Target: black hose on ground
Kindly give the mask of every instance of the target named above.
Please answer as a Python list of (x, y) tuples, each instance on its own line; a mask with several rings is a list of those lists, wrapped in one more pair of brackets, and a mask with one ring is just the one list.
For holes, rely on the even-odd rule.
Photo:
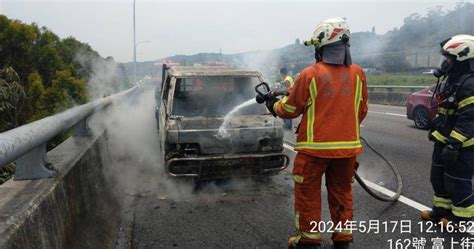
[(400, 196), (402, 192), (403, 188), (403, 184), (401, 176), (399, 173), (397, 168), (383, 155), (370, 145), (366, 139), (362, 137), (359, 138), (367, 145), (367, 147), (370, 149), (385, 162), (390, 168), (394, 174), (396, 178), (397, 184), (397, 189), (395, 193), (395, 195), (391, 196), (378, 194), (378, 193), (373, 191), (356, 172), (355, 177), (357, 181), (366, 192), (376, 199), (381, 201), (388, 202), (392, 202), (398, 199)]

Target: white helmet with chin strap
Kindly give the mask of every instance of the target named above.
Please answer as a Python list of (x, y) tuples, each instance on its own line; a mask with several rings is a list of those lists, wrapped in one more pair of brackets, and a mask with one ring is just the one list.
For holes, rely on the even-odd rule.
[(343, 41), (347, 42), (351, 36), (349, 26), (343, 18), (337, 17), (333, 17), (335, 18), (330, 18), (322, 22), (317, 26), (311, 39), (304, 42), (305, 46), (309, 46), (313, 45), (320, 48), (324, 46), (338, 42)]
[(315, 57), (318, 62), (322, 61), (328, 64), (343, 65), (348, 65), (352, 64), (349, 46), (350, 32), (349, 26), (343, 18), (335, 17), (326, 20), (317, 25), (312, 38), (304, 43), (307, 46), (315, 45)]

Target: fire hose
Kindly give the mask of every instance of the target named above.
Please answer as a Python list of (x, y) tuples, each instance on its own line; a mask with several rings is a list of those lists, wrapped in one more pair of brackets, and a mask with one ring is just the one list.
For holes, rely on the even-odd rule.
[[(403, 190), (403, 184), (401, 176), (397, 168), (381, 153), (372, 146), (365, 138), (361, 136), (360, 138), (367, 146), (371, 150), (388, 165), (391, 170), (395, 176), (397, 184), (397, 189), (392, 196), (380, 194), (378, 191), (368, 186), (364, 179), (359, 176), (357, 172), (355, 172), (355, 178), (362, 188), (370, 195), (376, 199), (385, 202), (393, 202), (399, 198)], [(278, 97), (279, 96), (287, 96), (289, 92), (285, 90), (271, 91), (267, 83), (263, 82), (256, 86), (255, 90), (257, 93), (256, 102), (260, 104)]]

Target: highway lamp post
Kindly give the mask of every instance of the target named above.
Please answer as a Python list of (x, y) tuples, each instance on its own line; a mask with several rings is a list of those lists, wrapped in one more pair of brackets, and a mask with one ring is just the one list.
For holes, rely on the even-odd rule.
[(136, 84), (137, 80), (137, 63), (136, 59), (137, 57), (137, 53), (136, 53), (138, 45), (145, 43), (149, 43), (151, 41), (148, 41), (136, 42), (136, 14), (135, 16), (136, 10), (136, 0), (134, 0), (133, 3), (133, 42), (134, 46), (133, 55), (133, 84)]
[(136, 0), (134, 0), (133, 3), (133, 42), (134, 46), (133, 57), (134, 62), (133, 67), (134, 68), (133, 73), (133, 84), (137, 83), (136, 82), (136, 46), (137, 48), (136, 39), (136, 28), (135, 11), (135, 6)]

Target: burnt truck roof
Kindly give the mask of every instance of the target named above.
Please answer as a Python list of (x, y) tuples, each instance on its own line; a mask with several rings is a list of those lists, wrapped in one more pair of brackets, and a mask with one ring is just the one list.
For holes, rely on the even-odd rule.
[(211, 76), (239, 76), (260, 77), (261, 73), (257, 71), (253, 70), (244, 69), (227, 67), (213, 66), (173, 66), (167, 70), (170, 75), (176, 77), (188, 77)]

